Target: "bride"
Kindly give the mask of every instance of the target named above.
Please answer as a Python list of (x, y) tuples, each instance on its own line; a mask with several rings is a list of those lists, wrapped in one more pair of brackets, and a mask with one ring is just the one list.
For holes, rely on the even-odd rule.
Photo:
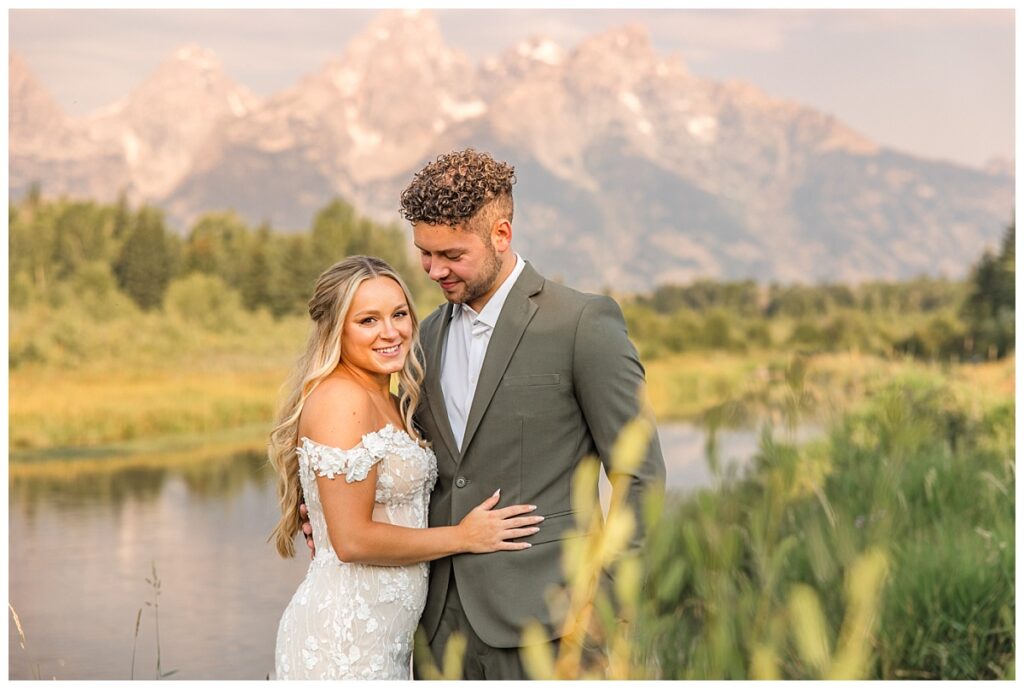
[[(408, 290), (393, 268), (375, 257), (355, 256), (336, 263), (319, 277), (308, 310), (314, 324), (305, 351), (294, 372), (288, 395), (271, 436), (269, 455), (279, 475), (281, 518), (271, 537), (282, 557), (294, 556), (294, 537), (300, 528), (299, 503), (306, 503), (315, 539), (315, 557), (279, 622), (274, 663), (277, 679), (411, 679), (412, 638), (425, 602), (429, 561), (457, 553), (525, 549), (530, 544), (509, 540), (535, 533), (542, 517), (525, 515), (535, 507), (519, 505), (497, 509), (499, 490), (453, 527), (427, 528), (428, 500), (437, 475), (435, 456), (413, 427), (412, 418), (419, 400), (423, 372), (418, 359), (418, 324)], [(391, 374), (398, 374), (401, 398), (390, 394)]]

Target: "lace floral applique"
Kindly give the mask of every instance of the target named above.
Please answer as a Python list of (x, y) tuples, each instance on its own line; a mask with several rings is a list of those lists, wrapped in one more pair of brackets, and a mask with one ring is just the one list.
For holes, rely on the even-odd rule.
[(344, 475), (348, 483), (365, 480), (374, 464), (384, 459), (384, 453), (375, 454), (362, 445), (358, 445), (351, 449), (345, 450), (321, 444), (308, 438), (303, 438), (301, 447), (297, 449), (300, 457), (304, 456), (309, 470), (317, 475), (334, 479), (336, 475)]

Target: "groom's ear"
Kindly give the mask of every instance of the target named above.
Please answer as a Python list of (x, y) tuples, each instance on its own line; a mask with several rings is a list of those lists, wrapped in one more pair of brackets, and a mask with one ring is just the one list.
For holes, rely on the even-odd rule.
[(492, 245), (497, 252), (504, 252), (508, 250), (510, 246), (512, 238), (512, 227), (510, 221), (505, 218), (501, 218), (492, 223), (490, 234)]

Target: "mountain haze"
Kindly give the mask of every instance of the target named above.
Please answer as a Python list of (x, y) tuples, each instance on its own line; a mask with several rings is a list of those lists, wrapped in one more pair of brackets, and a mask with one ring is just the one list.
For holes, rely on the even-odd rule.
[(985, 245), (993, 244), (1012, 217), (1014, 181), (1005, 164), (984, 170), (924, 159), (879, 146), (829, 115), (772, 96), (744, 82), (715, 82), (693, 75), (680, 57), (655, 52), (643, 28), (627, 26), (589, 37), (570, 51), (538, 35), (477, 64), (446, 44), (430, 12), (382, 12), (336, 57), (289, 88), (262, 100), (228, 78), (215, 55), (195, 45), (181, 48), (124, 99), (89, 118), (68, 118), (19, 57), (11, 53), (10, 192), (16, 199), (37, 181), (44, 192), (113, 200), (123, 189), (132, 200), (158, 204), (182, 230), (205, 211), (232, 207), (252, 223), (267, 221), (281, 230), (307, 228), (314, 213), (339, 194), (376, 219), (398, 223), (398, 195), (415, 171), (441, 152), (471, 145), (516, 165), (515, 247), (544, 273), (588, 289), (641, 290), (703, 276), (791, 281), (848, 280), (909, 277), (923, 273), (960, 276)]

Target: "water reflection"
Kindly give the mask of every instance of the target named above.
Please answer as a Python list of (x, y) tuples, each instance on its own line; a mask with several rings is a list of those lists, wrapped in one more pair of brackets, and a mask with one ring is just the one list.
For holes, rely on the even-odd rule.
[(164, 669), (178, 668), (175, 678), (262, 679), (271, 669), (276, 621), (308, 565), (303, 559), (281, 561), (266, 540), (278, 516), (274, 479), (261, 449), (247, 448), (220, 456), (206, 448), (167, 466), (167, 457), (111, 458), (105, 467), (93, 459), (10, 466), (10, 601), (20, 616), (28, 641), (22, 650), (12, 620), (9, 625), (9, 678), (29, 679), (36, 675), (61, 679), (128, 679), (137, 611), (143, 610), (137, 645), (136, 678), (154, 678), (156, 635), (152, 588), (145, 582), (155, 562), (163, 587), (160, 600), (160, 646)]
[(25, 508), (27, 513), (32, 514), (38, 508), (48, 508), (55, 505), (77, 506), (91, 504), (121, 505), (128, 498), (145, 501), (155, 499), (163, 489), (164, 481), (170, 470), (144, 467), (136, 467), (112, 473), (103, 473), (64, 477), (55, 472), (52, 476), (11, 477), (9, 484), (11, 505)]
[(680, 493), (687, 493), (703, 488), (714, 487), (717, 482), (728, 482), (743, 478), (758, 454), (763, 433), (767, 432), (778, 442), (802, 443), (820, 436), (823, 432), (823, 427), (816, 423), (798, 425), (793, 432), (769, 428), (724, 428), (717, 431), (713, 447), (712, 458), (708, 457), (708, 433), (703, 427), (687, 423), (660, 424), (658, 431), (666, 463), (667, 475), (667, 489)]
[(264, 486), (276, 478), (272, 468), (267, 462), (266, 452), (251, 450), (233, 455), (225, 463), (195, 465), (187, 468), (181, 474), (185, 484), (193, 496), (200, 499), (219, 499), (237, 494), (247, 485)]
[(170, 477), (180, 477), (193, 495), (200, 498), (219, 499), (238, 493), (245, 485), (252, 483), (261, 486), (274, 478), (263, 452), (256, 449), (247, 449), (204, 461), (191, 462), (183, 466), (167, 466), (147, 464), (115, 466), (109, 469), (84, 470), (71, 461), (53, 460), (29, 469), (12, 465), (9, 482), (11, 503), (24, 507), (29, 514), (39, 505), (77, 507), (100, 504), (118, 506), (126, 501), (145, 502), (157, 499)]

